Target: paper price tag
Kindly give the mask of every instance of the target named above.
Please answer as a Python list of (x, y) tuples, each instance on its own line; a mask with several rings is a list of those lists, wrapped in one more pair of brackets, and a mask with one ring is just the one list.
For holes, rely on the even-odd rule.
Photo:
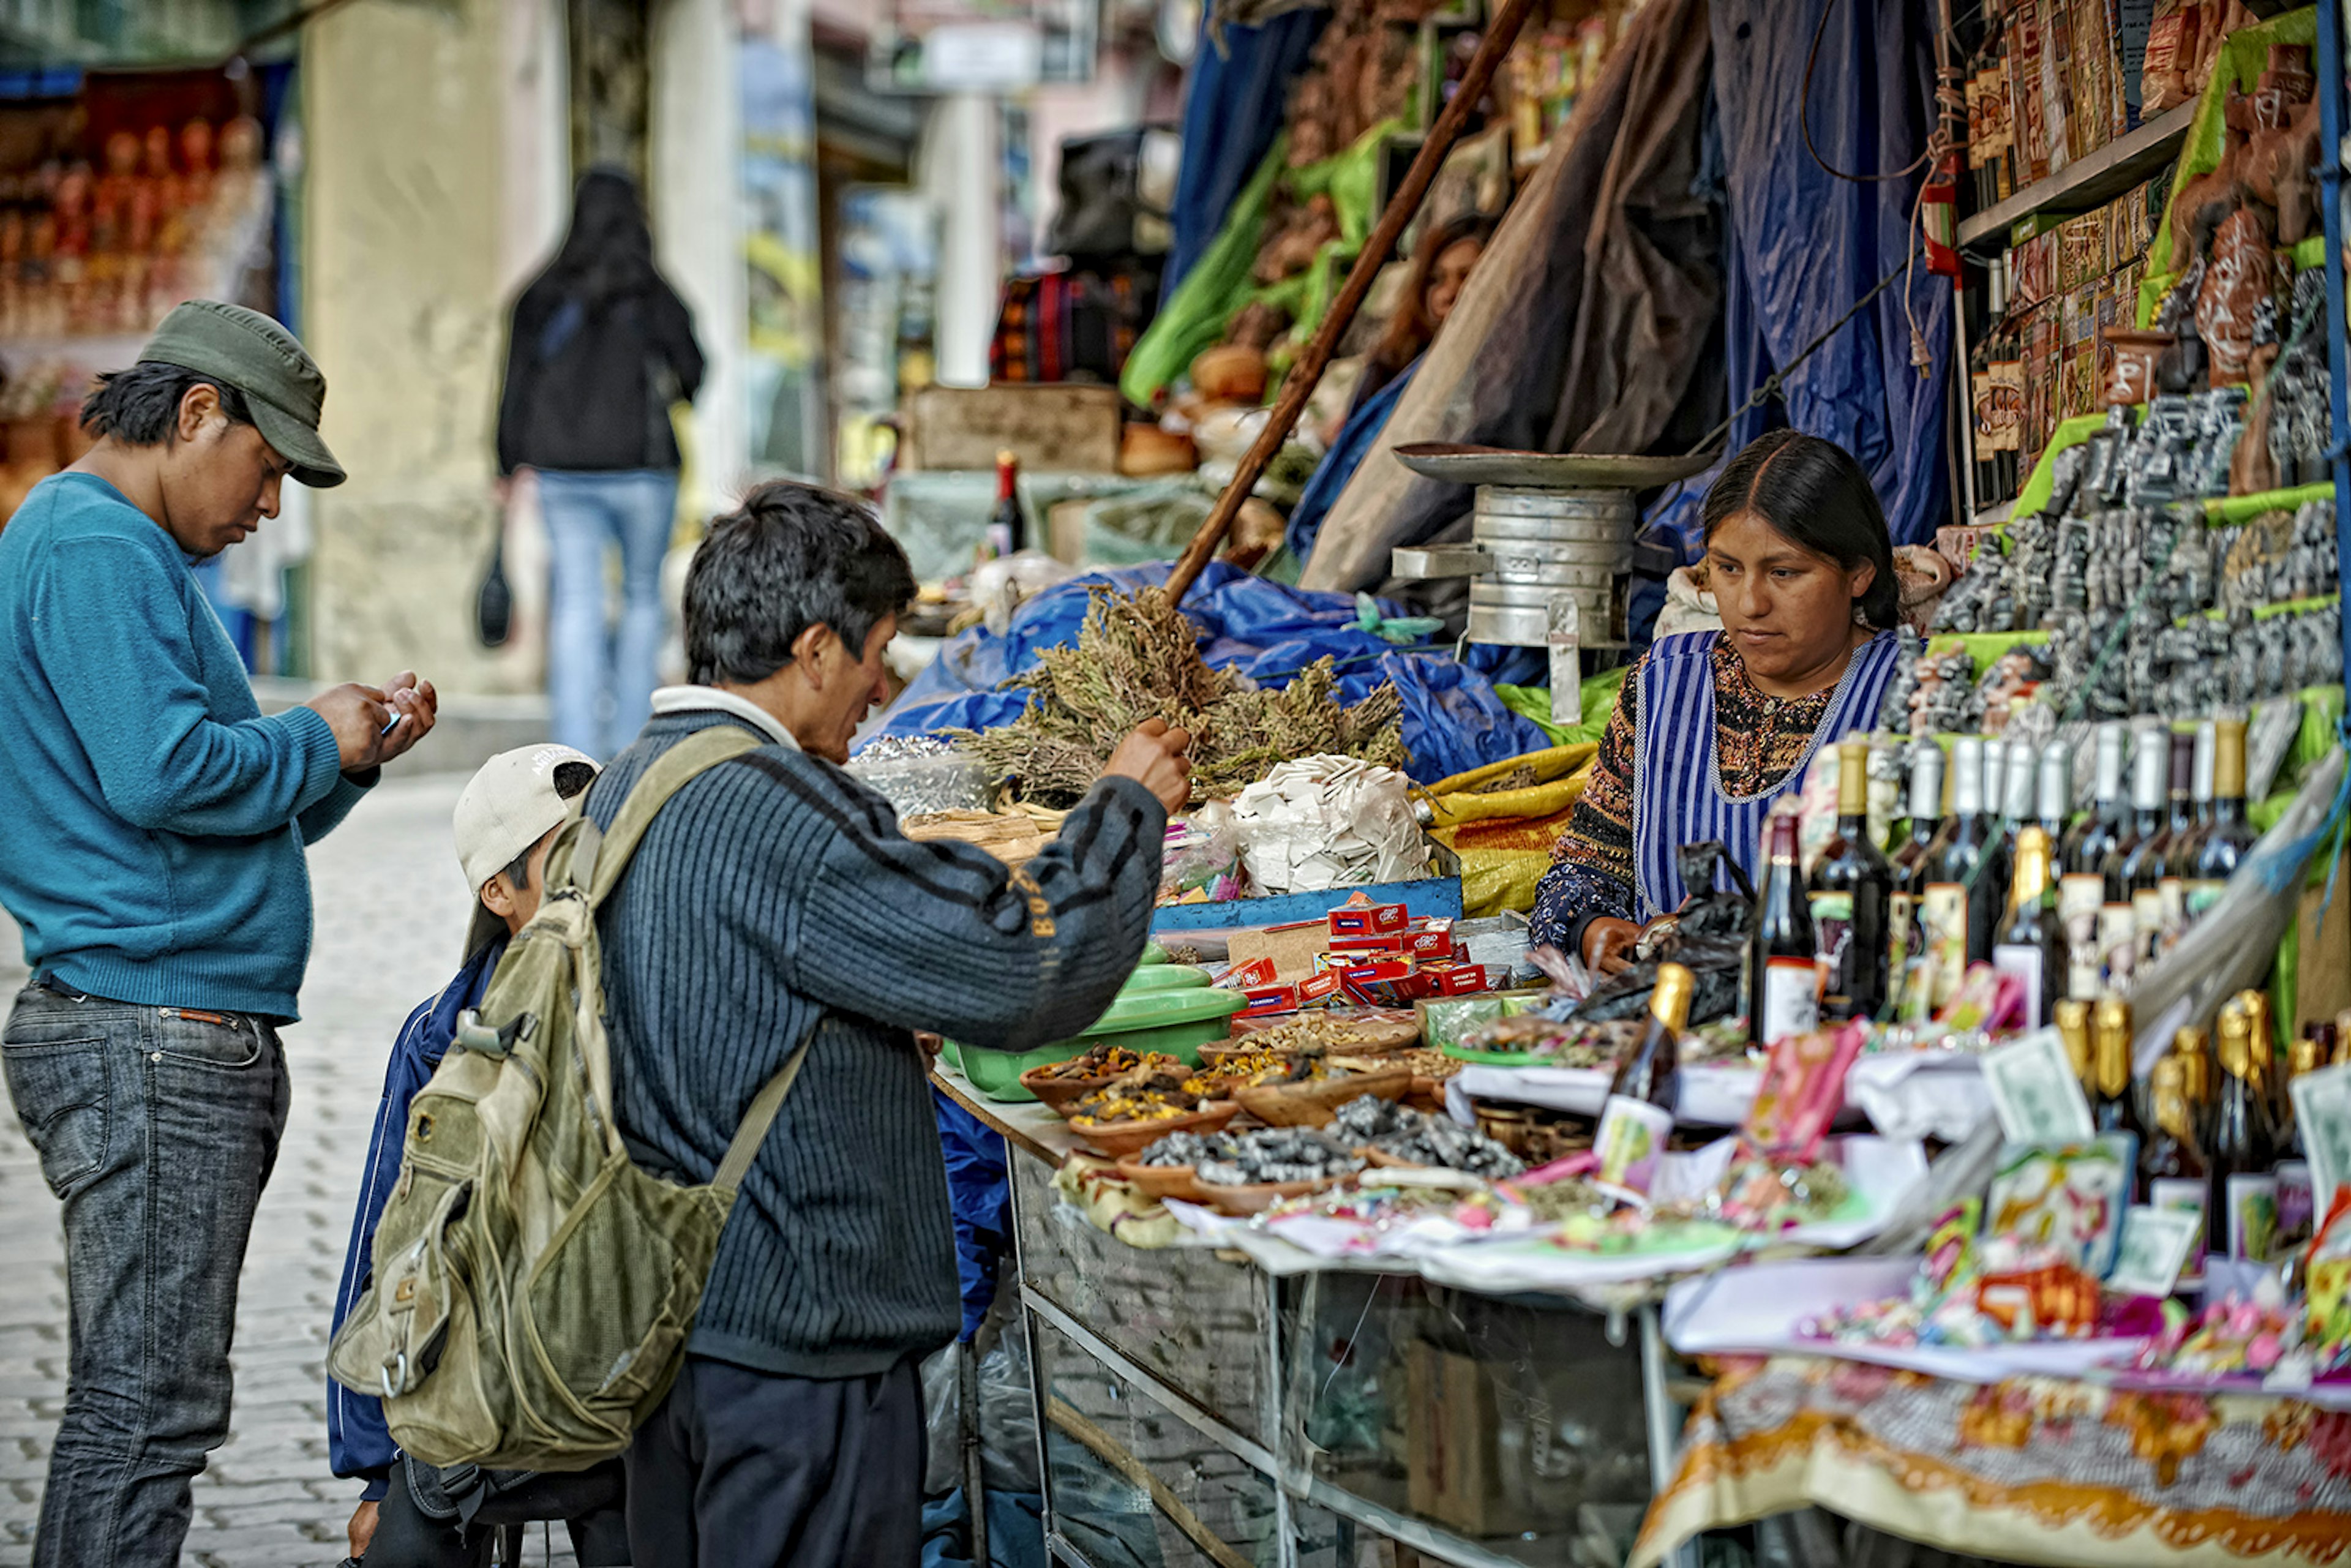
[(2329, 1212), (2336, 1188), (2351, 1179), (2351, 1063), (2311, 1071), (2291, 1081), (2291, 1096), (2311, 1169), (2314, 1212), (2320, 1217)]
[(2171, 1295), (2203, 1229), (2202, 1213), (2137, 1206), (2126, 1212), (2115, 1264), (2105, 1282), (2117, 1293), (2161, 1297)]

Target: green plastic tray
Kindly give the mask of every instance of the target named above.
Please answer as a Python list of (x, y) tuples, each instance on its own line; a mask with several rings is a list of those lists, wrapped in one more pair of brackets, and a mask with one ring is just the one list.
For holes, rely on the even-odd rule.
[(1120, 993), (1121, 997), (1207, 987), (1211, 981), (1206, 969), (1191, 966), (1162, 964), (1139, 967), (1123, 986)]
[(1018, 1082), (1021, 1074), (1036, 1067), (1064, 1061), (1106, 1040), (1141, 1053), (1157, 1051), (1176, 1056), (1189, 1065), (1199, 1065), (1199, 1048), (1228, 1037), (1230, 1018), (1249, 1004), (1239, 992), (1187, 985), (1178, 989), (1124, 991), (1084, 1034), (1017, 1053), (976, 1049), (960, 1052), (962, 1071), (983, 1096), (1002, 1103), (1026, 1102), (1036, 1097)]

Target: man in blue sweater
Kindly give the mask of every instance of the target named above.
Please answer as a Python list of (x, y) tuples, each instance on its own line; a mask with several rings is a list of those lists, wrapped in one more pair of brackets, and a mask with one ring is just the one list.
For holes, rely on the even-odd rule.
[(618, 1121), (632, 1156), (648, 1170), (709, 1182), (752, 1097), (805, 1040), (803, 1068), (738, 1190), (676, 1381), (628, 1451), (628, 1527), (635, 1568), (910, 1568), (918, 1560), (924, 1432), (916, 1364), (955, 1335), (960, 1318), (948, 1195), (918, 1030), (949, 1034), (969, 1050), (1020, 1050), (1083, 1030), (1108, 1004), (1142, 954), (1158, 883), (1166, 815), (1188, 797), (1187, 737), (1154, 720), (1121, 741), (1097, 784), (1040, 854), (1015, 870), (967, 844), (907, 841), (887, 803), (841, 768), (861, 719), (886, 693), (883, 652), (915, 588), (904, 551), (853, 499), (775, 482), (714, 523), (695, 553), (684, 591), (686, 661), (696, 685), (656, 692), (652, 720), (590, 791), (587, 813), (605, 829), (653, 760), (688, 736), (718, 725), (747, 728), (762, 744), (691, 781), (654, 820), (600, 920)]
[(0, 898), (20, 925), (33, 982), (18, 995), (0, 1040), (8, 1092), (63, 1211), (68, 1252), (69, 1375), (33, 1552), (36, 1567), (175, 1565), (191, 1515), (190, 1480), (227, 1434), (236, 1284), (255, 1208), (276, 1155), (290, 1092), (277, 1028), (295, 1018), (312, 921), (304, 846), (337, 826), (379, 772), (433, 727), (434, 691), (407, 674), (383, 688), (343, 685), (289, 712), (262, 716), (234, 648), (189, 569), (274, 517), (283, 476), (329, 486), (344, 476), (318, 433), (324, 380), (298, 342), (266, 316), (207, 300), (176, 308), (131, 369), (103, 379), (83, 410), (96, 445), (70, 469), (37, 486), (0, 534)]

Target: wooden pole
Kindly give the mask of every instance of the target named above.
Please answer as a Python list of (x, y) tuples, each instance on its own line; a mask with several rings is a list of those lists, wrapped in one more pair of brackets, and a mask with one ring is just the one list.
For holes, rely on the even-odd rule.
[(1434, 123), (1405, 175), (1366, 240), (1311, 343), (1292, 367), (1266, 424), (1210, 513), (1175, 565), (1165, 586), (1171, 601), (1179, 602), (1223, 540), (1259, 478), (1282, 446), (1400, 235), (1416, 213), (1444, 159), (1533, 7), (1534, 0), (1503, 0), (1454, 94)]

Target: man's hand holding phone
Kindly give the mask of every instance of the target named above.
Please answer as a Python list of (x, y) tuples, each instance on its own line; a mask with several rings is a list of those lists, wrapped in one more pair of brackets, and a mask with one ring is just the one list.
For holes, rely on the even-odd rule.
[(437, 719), (437, 694), (430, 682), (422, 681), (413, 672), (402, 672), (381, 688), (351, 682), (330, 688), (305, 705), (326, 719), (337, 741), (340, 768), (346, 773), (361, 773), (403, 755), (432, 730)]

